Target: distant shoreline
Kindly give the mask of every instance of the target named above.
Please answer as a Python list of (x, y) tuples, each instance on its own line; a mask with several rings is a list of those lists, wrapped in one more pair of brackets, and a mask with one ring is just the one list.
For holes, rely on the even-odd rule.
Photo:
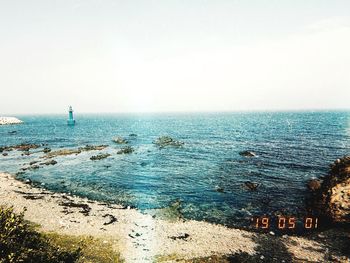
[(15, 117), (0, 117), (0, 125), (8, 125), (19, 124), (23, 123), (23, 121)]

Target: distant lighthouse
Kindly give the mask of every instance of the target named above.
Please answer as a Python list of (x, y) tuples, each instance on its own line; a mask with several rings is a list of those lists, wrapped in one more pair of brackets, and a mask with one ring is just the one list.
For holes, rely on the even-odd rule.
[(73, 111), (72, 106), (69, 106), (69, 117), (67, 121), (67, 124), (71, 126), (75, 125), (75, 120), (73, 116)]

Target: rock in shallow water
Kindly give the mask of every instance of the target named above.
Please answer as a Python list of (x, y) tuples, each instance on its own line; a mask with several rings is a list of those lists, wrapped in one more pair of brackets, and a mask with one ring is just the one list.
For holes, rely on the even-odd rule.
[(127, 146), (122, 148), (116, 153), (119, 154), (129, 154), (135, 151), (134, 150), (131, 146)]
[(172, 138), (168, 136), (160, 136), (155, 142), (154, 140), (154, 144), (155, 144), (161, 148), (165, 147), (166, 146), (173, 146), (177, 147), (185, 145), (184, 144), (184, 142), (179, 141), (175, 140)]
[(321, 187), (321, 185), (322, 181), (318, 179), (311, 179), (307, 184), (308, 189), (311, 191), (316, 191), (320, 189)]
[(44, 154), (45, 153), (47, 153), (51, 152), (51, 149), (46, 147), (46, 148), (43, 149)]
[(23, 144), (8, 146), (6, 146), (0, 147), (0, 152), (6, 151), (10, 151), (15, 150), (28, 152), (31, 149), (35, 149), (40, 147), (40, 145), (32, 144), (27, 144), (23, 143)]
[(49, 160), (49, 161), (42, 163), (39, 164), (46, 165), (53, 165), (57, 164), (57, 161), (53, 160)]
[(110, 154), (100, 154), (93, 156), (89, 159), (92, 160), (99, 160), (104, 159), (110, 156)]
[(118, 144), (126, 144), (129, 142), (127, 140), (121, 137), (117, 137), (113, 139), (113, 143), (114, 142)]
[(52, 158), (58, 156), (62, 156), (76, 154), (76, 155), (86, 151), (102, 150), (109, 146), (107, 145), (96, 145), (98, 146), (91, 145), (87, 145), (83, 147), (79, 147), (78, 149), (63, 149), (55, 151), (48, 152), (44, 157), (47, 158)]
[(219, 186), (215, 186), (215, 189), (217, 192), (224, 193), (224, 188), (223, 188)]
[(35, 170), (40, 168), (40, 166), (38, 165), (33, 165), (29, 167), (28, 166), (28, 170)]
[(44, 157), (49, 158), (50, 158), (58, 156), (63, 156), (68, 155), (77, 154), (81, 153), (81, 150), (77, 149), (63, 149), (59, 150), (50, 152)]
[(241, 154), (239, 155), (246, 157), (256, 157), (256, 154), (254, 152), (250, 151), (243, 151), (238, 153)]
[(259, 184), (254, 182), (246, 181), (244, 184), (244, 186), (248, 189), (253, 191), (257, 190), (257, 188), (261, 185)]

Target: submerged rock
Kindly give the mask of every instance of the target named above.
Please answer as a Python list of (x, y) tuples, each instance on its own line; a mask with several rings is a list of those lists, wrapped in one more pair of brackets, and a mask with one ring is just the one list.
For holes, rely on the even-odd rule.
[(221, 186), (216, 186), (215, 189), (217, 192), (224, 193), (224, 188), (220, 187)]
[(244, 186), (248, 189), (253, 191), (257, 190), (257, 188), (261, 185), (259, 184), (254, 182), (248, 181), (247, 180), (244, 184)]
[(9, 131), (8, 134), (13, 135), (17, 134), (17, 131)]
[(134, 150), (131, 146), (127, 146), (122, 148), (116, 153), (119, 154), (129, 154), (135, 151)]
[(51, 152), (51, 149), (46, 147), (43, 149), (44, 154), (45, 153), (47, 153)]
[(155, 142), (154, 140), (154, 144), (155, 144), (161, 148), (168, 146), (172, 146), (179, 147), (184, 145), (184, 142), (179, 141), (175, 140), (169, 136), (160, 136)]
[(131, 133), (133, 134), (129, 134), (129, 137), (137, 137), (137, 134)]
[(100, 154), (90, 157), (90, 160), (99, 160), (104, 159), (110, 156), (110, 154)]
[(4, 153), (1, 155), (5, 156), (8, 156), (8, 153)]
[(114, 142), (118, 144), (126, 144), (129, 142), (127, 140), (121, 137), (117, 137), (113, 139), (113, 143)]
[(29, 170), (35, 170), (40, 168), (40, 166), (38, 165), (33, 165), (27, 168)]
[(254, 152), (250, 151), (243, 151), (239, 152), (240, 155), (246, 157), (256, 157), (256, 154)]
[(44, 165), (53, 165), (57, 164), (57, 161), (53, 160), (49, 160), (49, 161), (41, 163), (39, 164)]
[(320, 189), (321, 187), (321, 185), (322, 181), (318, 179), (311, 179), (307, 184), (308, 189), (311, 191), (316, 191)]
[(181, 200), (176, 200), (167, 206), (162, 208), (160, 208), (147, 210), (147, 214), (149, 214), (154, 218), (156, 218), (166, 220), (173, 222), (175, 222), (184, 218), (182, 210), (182, 204)]

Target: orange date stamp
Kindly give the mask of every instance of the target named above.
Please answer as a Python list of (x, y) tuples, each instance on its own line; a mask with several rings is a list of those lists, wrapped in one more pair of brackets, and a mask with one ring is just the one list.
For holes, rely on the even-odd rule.
[(306, 229), (317, 229), (318, 227), (318, 221), (319, 221), (317, 217), (307, 217), (299, 218), (291, 216), (279, 216), (275, 218), (272, 218), (268, 216), (262, 216), (260, 217), (256, 217), (252, 218), (252, 222), (254, 227), (257, 229), (265, 229), (276, 228), (282, 230), (291, 230), (295, 229), (299, 227)]

